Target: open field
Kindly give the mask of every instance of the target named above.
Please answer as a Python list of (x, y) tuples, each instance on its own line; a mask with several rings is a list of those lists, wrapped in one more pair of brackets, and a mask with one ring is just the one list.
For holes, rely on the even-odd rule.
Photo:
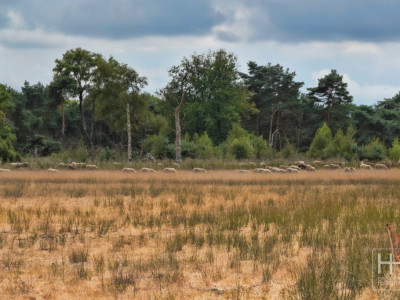
[(240, 174), (236, 171), (211, 171), (205, 174), (195, 174), (189, 171), (180, 171), (176, 174), (161, 174), (123, 173), (119, 171), (61, 171), (55, 174), (44, 171), (16, 171), (9, 173), (0, 173), (0, 299), (7, 299), (115, 299), (207, 299), (224, 298), (245, 299), (249, 298), (282, 299), (373, 299), (390, 298), (399, 294), (379, 294), (371, 289), (371, 248), (389, 247), (385, 224), (400, 222), (400, 170), (392, 169), (387, 171), (366, 170), (348, 174), (342, 170), (332, 171), (303, 172), (299, 174)]

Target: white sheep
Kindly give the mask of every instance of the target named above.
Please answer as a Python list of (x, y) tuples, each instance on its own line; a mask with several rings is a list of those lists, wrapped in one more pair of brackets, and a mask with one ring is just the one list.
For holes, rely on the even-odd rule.
[(128, 173), (134, 173), (137, 171), (135, 169), (131, 168), (124, 167), (122, 171)]
[(86, 165), (86, 169), (89, 170), (94, 170), (99, 168), (95, 165), (89, 164), (90, 165)]
[(11, 172), (11, 170), (9, 169), (0, 169), (0, 172)]
[(306, 171), (313, 172), (317, 171), (316, 170), (315, 167), (308, 165), (307, 164)]
[(59, 171), (57, 169), (49, 168), (47, 171), (51, 173), (59, 173)]
[(388, 168), (385, 164), (377, 163), (379, 164), (375, 164), (375, 169), (380, 170), (387, 170)]
[(174, 168), (165, 168), (164, 167), (163, 172), (168, 173), (177, 173), (176, 169)]
[(158, 172), (151, 168), (143, 168), (142, 167), (141, 172), (146, 173), (158, 173)]
[(206, 173), (206, 170), (203, 168), (193, 168), (193, 170), (192, 171), (196, 173)]
[(366, 164), (362, 161), (361, 160), (360, 168), (363, 169), (371, 170), (372, 168), (370, 165)]

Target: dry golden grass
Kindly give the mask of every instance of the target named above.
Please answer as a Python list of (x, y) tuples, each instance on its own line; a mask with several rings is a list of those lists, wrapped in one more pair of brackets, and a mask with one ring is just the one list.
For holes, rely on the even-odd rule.
[(205, 174), (195, 174), (189, 171), (180, 171), (176, 174), (160, 174), (124, 173), (120, 171), (61, 171), (55, 174), (44, 171), (16, 171), (0, 175), (0, 298), (9, 299), (150, 299), (174, 299), (257, 298), (274, 299), (291, 298), (316, 299), (339, 298), (345, 299), (379, 297), (370, 288), (371, 249), (375, 247), (386, 247), (385, 224), (400, 220), (400, 170), (394, 169), (387, 171), (362, 171), (352, 174), (336, 171), (303, 172), (299, 174), (240, 174), (236, 171), (210, 171)]

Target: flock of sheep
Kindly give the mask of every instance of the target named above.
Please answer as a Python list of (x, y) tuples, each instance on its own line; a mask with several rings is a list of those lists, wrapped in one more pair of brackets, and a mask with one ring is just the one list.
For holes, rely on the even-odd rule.
[[(239, 163), (240, 167), (253, 168), (253, 173), (298, 173), (302, 170), (313, 172), (317, 171), (316, 167), (325, 169), (326, 170), (334, 170), (341, 169), (341, 165), (335, 164), (323, 165), (322, 161), (314, 161), (313, 166), (303, 161), (299, 161), (291, 165), (282, 165), (278, 167), (269, 166), (265, 163), (260, 163), (260, 167), (257, 168), (257, 166), (254, 162), (244, 163)], [(99, 169), (96, 165), (90, 164), (72, 162), (71, 164), (60, 163), (59, 168), (74, 170), (78, 169), (95, 170)], [(383, 162), (375, 164), (374, 168), (377, 170), (388, 170), (391, 166), (391, 162)], [(14, 168), (26, 168), (30, 166), (27, 162), (18, 163), (11, 163), (10, 166)], [(140, 172), (145, 173), (160, 173), (154, 169), (144, 167), (146, 168), (141, 168)], [(165, 173), (177, 173), (176, 168), (168, 167), (160, 170)], [(373, 167), (361, 161), (360, 169), (369, 170), (373, 169)], [(345, 167), (343, 172), (352, 173), (356, 172), (356, 168), (352, 167)], [(128, 173), (136, 173), (137, 171), (132, 168), (125, 167), (121, 171)], [(205, 168), (193, 168), (192, 171), (196, 173), (206, 173)], [(50, 168), (46, 171), (53, 173), (59, 173), (58, 169)], [(252, 172), (248, 169), (241, 169), (238, 173), (247, 173)], [(11, 169), (0, 169), (0, 172), (11, 172)], [(173, 166), (180, 168), (179, 163), (172, 163)], [(160, 162), (158, 165), (162, 167), (163, 166)]]

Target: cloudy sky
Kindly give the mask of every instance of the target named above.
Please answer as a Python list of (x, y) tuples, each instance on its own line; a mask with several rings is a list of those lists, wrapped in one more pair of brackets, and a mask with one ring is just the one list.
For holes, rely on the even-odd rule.
[(168, 80), (167, 70), (173, 65), (177, 65), (184, 56), (223, 48), (237, 55), (242, 73), (247, 71), (247, 62), (252, 60), (262, 65), (278, 63), (297, 74), (296, 80), (305, 82), (305, 88), (315, 86), (319, 79), (334, 69), (343, 75), (356, 104), (373, 104), (380, 100), (393, 96), (400, 91), (400, 17), (400, 1), (396, 0), (111, 0), (0, 0), (0, 82), (19, 90), (25, 80), (33, 84), (39, 81), (47, 85), (51, 81), (55, 58), (60, 58), (67, 50), (78, 47), (102, 54), (106, 57), (113, 56), (120, 62), (126, 63), (148, 78), (149, 84), (146, 91), (153, 92), (164, 86)]

